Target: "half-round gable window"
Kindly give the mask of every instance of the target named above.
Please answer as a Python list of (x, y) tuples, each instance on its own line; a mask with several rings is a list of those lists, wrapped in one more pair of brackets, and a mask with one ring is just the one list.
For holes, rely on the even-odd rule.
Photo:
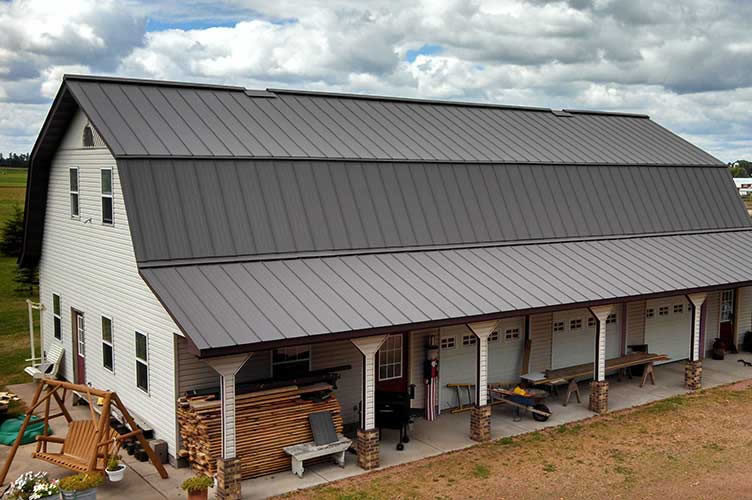
[(83, 130), (83, 147), (94, 147), (94, 142), (93, 131), (90, 125), (86, 125)]

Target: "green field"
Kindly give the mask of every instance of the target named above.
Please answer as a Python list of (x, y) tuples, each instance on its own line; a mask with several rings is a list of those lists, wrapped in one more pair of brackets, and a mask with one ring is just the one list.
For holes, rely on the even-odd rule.
[[(0, 360), (0, 386), (29, 381), (29, 376), (23, 373), (23, 368), (28, 364), (25, 360), (30, 356), (28, 330), (28, 315), (25, 300), (29, 297), (27, 292), (16, 292), (17, 285), (13, 280), (16, 268), (15, 258), (0, 257)], [(0, 172), (0, 227), (4, 224), (7, 218), (13, 213), (15, 203), (23, 208), (26, 182), (26, 170), (2, 168)]]

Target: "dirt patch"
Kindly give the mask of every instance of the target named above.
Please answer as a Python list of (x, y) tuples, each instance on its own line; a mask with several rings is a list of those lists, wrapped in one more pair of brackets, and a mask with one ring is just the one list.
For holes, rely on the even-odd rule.
[(752, 387), (752, 379), (748, 380), (744, 381), (738, 382), (729, 386), (728, 385), (728, 390), (733, 391), (742, 391)]
[(714, 498), (747, 498), (752, 487), (752, 465), (749, 460), (752, 436), (749, 419), (752, 414), (752, 380), (743, 387), (739, 384), (671, 398), (644, 406), (513, 438), (506, 438), (490, 443), (291, 494), (289, 498), (313, 499), (476, 498), (539, 499), (543, 498), (624, 499), (651, 498), (673, 499)]

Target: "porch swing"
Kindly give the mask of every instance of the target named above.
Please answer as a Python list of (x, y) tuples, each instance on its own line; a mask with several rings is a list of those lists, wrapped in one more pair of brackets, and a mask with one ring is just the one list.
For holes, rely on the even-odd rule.
[[(32, 453), (32, 457), (66, 468), (75, 472), (104, 472), (109, 457), (117, 452), (125, 439), (136, 438), (163, 479), (167, 478), (167, 473), (144, 437), (143, 432), (135, 423), (127, 410), (115, 392), (96, 389), (88, 386), (45, 378), (40, 381), (21, 427), (0, 474), (0, 484), (4, 483), (11, 464), (34, 411), (44, 404), (43, 430), (42, 435), (37, 436), (36, 450)], [(64, 402), (68, 391), (86, 395), (90, 411), (90, 419), (74, 420), (66, 408)], [(132, 431), (121, 435), (109, 426), (112, 404), (114, 404)], [(65, 439), (48, 435), (49, 421), (62, 416), (68, 423), (68, 431)], [(93, 407), (99, 397), (103, 401), (101, 413), (98, 417)], [(59, 413), (50, 414), (50, 406), (53, 398), (59, 407)], [(57, 451), (48, 450), (48, 443), (59, 444), (61, 448)]]

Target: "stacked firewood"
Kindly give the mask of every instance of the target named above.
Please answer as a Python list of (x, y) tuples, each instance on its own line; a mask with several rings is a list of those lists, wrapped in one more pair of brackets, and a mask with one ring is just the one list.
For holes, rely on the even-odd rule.
[[(244, 394), (236, 396), (236, 456), (241, 459), (243, 480), (271, 473), (291, 469), (290, 457), (283, 451), (283, 447), (313, 441), (308, 418), (311, 413), (326, 411), (331, 412), (337, 432), (342, 432), (342, 419), (339, 404), (331, 390), (333, 386), (326, 384), (315, 384), (307, 387), (289, 386)], [(213, 475), (216, 471), (216, 459), (221, 456), (221, 402), (216, 396), (204, 396), (182, 397), (178, 400), (178, 419), (183, 445), (179, 455), (188, 458), (195, 472)]]

